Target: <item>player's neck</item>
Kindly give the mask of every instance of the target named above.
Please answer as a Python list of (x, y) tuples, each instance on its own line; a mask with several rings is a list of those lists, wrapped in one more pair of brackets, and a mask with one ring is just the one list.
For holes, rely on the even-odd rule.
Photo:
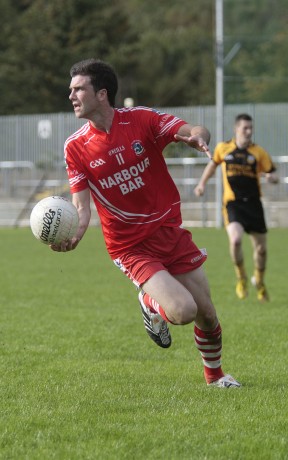
[(114, 112), (114, 108), (110, 106), (104, 109), (101, 113), (97, 113), (94, 117), (90, 119), (90, 121), (93, 127), (100, 131), (101, 131), (105, 132), (109, 134), (111, 130), (112, 122), (113, 124)]
[(246, 149), (250, 144), (250, 139), (248, 142), (247, 140), (243, 141), (242, 141), (238, 139), (236, 139), (235, 142), (237, 147), (242, 150), (242, 149)]

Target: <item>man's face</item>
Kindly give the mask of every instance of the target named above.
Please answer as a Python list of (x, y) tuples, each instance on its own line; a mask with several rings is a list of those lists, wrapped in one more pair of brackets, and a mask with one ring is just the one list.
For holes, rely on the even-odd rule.
[(72, 77), (69, 89), (70, 89), (70, 93), (69, 98), (72, 103), (74, 110), (75, 116), (78, 118), (84, 118), (89, 119), (93, 118), (99, 107), (98, 92), (95, 93), (94, 89), (91, 83), (90, 77), (88, 76), (76, 75), (78, 76)]
[(236, 144), (240, 147), (244, 147), (248, 146), (251, 141), (252, 136), (253, 132), (253, 126), (252, 121), (244, 120), (240, 120), (236, 123), (235, 128), (235, 136)]

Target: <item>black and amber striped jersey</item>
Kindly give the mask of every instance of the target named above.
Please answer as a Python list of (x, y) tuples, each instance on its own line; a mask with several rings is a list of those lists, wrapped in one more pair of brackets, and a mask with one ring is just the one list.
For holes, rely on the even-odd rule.
[(276, 169), (268, 153), (259, 145), (251, 143), (247, 148), (243, 149), (238, 148), (234, 139), (226, 142), (221, 142), (216, 146), (213, 157), (213, 161), (218, 165), (221, 163), (223, 179), (223, 205), (229, 201), (233, 201), (239, 199), (260, 198), (261, 194), (260, 179), (260, 174), (273, 172)]

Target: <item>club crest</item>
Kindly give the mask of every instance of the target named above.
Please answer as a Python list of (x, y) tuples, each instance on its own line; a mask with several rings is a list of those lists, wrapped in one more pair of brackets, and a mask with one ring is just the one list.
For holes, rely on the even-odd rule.
[(132, 148), (137, 156), (139, 156), (143, 154), (145, 150), (141, 143), (142, 142), (138, 140), (134, 140), (131, 145), (132, 147)]

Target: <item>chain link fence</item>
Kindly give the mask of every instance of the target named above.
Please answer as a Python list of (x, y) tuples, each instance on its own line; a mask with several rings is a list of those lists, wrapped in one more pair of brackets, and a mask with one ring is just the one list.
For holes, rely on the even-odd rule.
[[(63, 146), (67, 137), (82, 126), (85, 121), (76, 119), (73, 113), (59, 113), (55, 114), (12, 116), (0, 117), (0, 133), (1, 137), (0, 154), (0, 226), (28, 226), (31, 209), (38, 200), (49, 195), (70, 196), (63, 156)], [(262, 184), (263, 194), (263, 202), (269, 226), (288, 226), (288, 202), (287, 198), (288, 184), (288, 134), (287, 130), (288, 104), (242, 104), (226, 106), (224, 112), (224, 138), (229, 140), (233, 135), (234, 117), (240, 113), (248, 113), (254, 118), (254, 140), (270, 153), (278, 169), (280, 181), (276, 186)], [(194, 197), (193, 190), (207, 162), (205, 158), (182, 143), (169, 145), (165, 152), (166, 160), (171, 174), (179, 189), (182, 201), (182, 209), (185, 226), (216, 226), (215, 179), (209, 181), (205, 195), (201, 199)], [(215, 138), (216, 114), (214, 106), (202, 106), (200, 107), (185, 107), (161, 108), (161, 111), (172, 113), (192, 124), (204, 124), (211, 132), (211, 150), (215, 148)], [(91, 223), (98, 224), (98, 216), (94, 210)]]

